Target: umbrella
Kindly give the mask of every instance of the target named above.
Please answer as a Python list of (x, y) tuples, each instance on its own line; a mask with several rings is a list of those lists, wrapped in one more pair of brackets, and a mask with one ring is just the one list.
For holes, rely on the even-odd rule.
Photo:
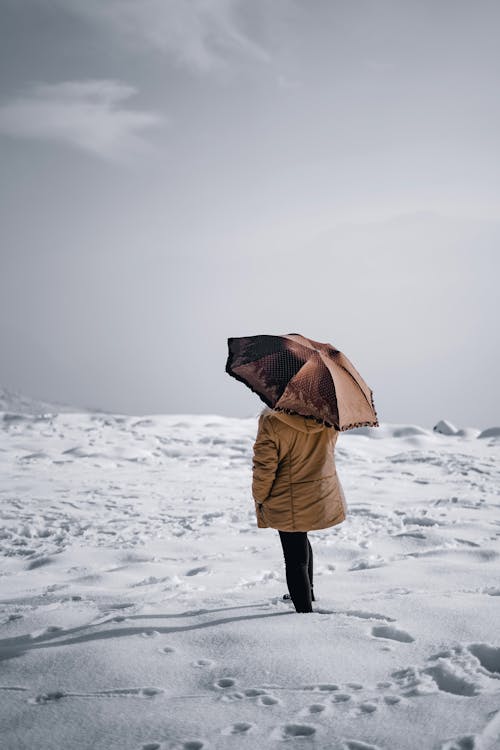
[(296, 333), (283, 335), (260, 335), (227, 338), (229, 352), (226, 364), (226, 372), (249, 387), (270, 408), (280, 411), (297, 414), (308, 417), (341, 431), (361, 426), (379, 426), (374, 404), (372, 391), (352, 364), (343, 353), (328, 343), (321, 343)]

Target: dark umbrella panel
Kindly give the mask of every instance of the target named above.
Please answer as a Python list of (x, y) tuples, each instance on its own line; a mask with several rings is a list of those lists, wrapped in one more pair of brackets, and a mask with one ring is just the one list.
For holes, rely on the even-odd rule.
[(361, 426), (379, 426), (371, 390), (345, 355), (330, 344), (321, 343), (297, 334), (289, 334), (280, 336), (262, 335), (228, 338), (229, 355), (226, 364), (226, 372), (247, 385), (254, 392), (271, 408), (312, 418), (342, 431)]

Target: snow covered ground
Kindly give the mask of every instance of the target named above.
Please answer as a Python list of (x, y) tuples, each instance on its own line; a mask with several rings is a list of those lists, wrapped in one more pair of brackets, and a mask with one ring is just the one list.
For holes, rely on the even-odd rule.
[(312, 614), (296, 614), (291, 603), (282, 600), (286, 585), (278, 531), (257, 528), (251, 492), (251, 460), (257, 420), (204, 415), (164, 415), (140, 417), (94, 413), (33, 415), (0, 412), (0, 627), (0, 744), (4, 750), (112, 750), (181, 750), (294, 747), (339, 750), (493, 750), (500, 747), (500, 502), (499, 430), (444, 435), (412, 425), (386, 424), (339, 435), (335, 457), (348, 504), (348, 519), (338, 527), (310, 533), (315, 562), (314, 583), (317, 597)]

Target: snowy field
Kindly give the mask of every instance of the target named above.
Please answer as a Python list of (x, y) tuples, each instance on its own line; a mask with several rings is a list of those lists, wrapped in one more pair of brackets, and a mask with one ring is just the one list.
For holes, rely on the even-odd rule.
[(251, 492), (251, 459), (258, 418), (240, 419), (206, 415), (127, 416), (91, 413), (33, 416), (4, 412), (0, 414), (0, 625), (0, 744), (3, 750), (183, 750), (286, 747), (343, 750), (494, 750), (500, 748), (500, 499), (499, 430), (445, 435), (410, 425), (389, 425), (339, 434), (335, 459), (348, 504), (348, 519), (337, 527), (309, 533), (315, 559), (313, 614), (299, 614), (281, 597), (287, 590), (278, 531), (257, 528)]

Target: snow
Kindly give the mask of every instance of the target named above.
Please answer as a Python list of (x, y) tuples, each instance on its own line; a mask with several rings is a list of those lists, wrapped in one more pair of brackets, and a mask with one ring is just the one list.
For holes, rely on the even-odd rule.
[(433, 429), (438, 432), (442, 434), (449, 435), (457, 434), (458, 430), (452, 423), (447, 420), (440, 420), (434, 427)]
[(309, 534), (314, 554), (315, 601), (312, 614), (298, 614), (282, 596), (287, 590), (278, 531), (258, 528), (251, 493), (251, 459), (258, 418), (241, 419), (202, 414), (132, 416), (96, 413), (18, 413), (10, 404), (0, 416), (0, 547), (1, 703), (2, 748), (174, 750), (245, 747), (276, 748), (282, 745), (347, 750), (493, 750), (500, 747), (500, 508), (499, 427), (481, 431), (466, 426), (448, 434), (414, 425), (381, 423), (380, 428), (361, 428), (339, 434), (336, 451), (337, 469), (347, 497), (348, 515), (345, 523)]

